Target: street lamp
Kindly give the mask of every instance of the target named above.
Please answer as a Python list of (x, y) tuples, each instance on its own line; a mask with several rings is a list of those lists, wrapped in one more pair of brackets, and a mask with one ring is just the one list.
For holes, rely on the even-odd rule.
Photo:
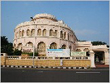
[[(33, 45), (33, 67), (34, 67), (34, 56), (35, 56), (35, 47), (34, 47), (35, 46), (35, 41)], [(33, 17), (30, 17), (31, 21), (33, 21), (35, 25), (35, 22), (33, 21)], [(34, 38), (36, 38), (35, 35), (34, 35)], [(36, 34), (34, 33), (34, 34)], [(36, 30), (35, 30), (36, 31)]]

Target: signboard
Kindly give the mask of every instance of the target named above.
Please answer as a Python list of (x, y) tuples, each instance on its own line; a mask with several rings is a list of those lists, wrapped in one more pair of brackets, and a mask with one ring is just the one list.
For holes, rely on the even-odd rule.
[(71, 56), (86, 56), (86, 52), (77, 52), (71, 51)]
[(47, 49), (47, 56), (52, 57), (70, 57), (70, 49)]

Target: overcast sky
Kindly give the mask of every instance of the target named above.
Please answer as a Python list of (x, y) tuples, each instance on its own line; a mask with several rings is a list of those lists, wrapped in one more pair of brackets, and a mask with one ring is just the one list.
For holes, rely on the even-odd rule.
[(76, 35), (79, 40), (96, 41), (102, 41), (108, 43), (109, 43), (109, 2), (107, 1), (103, 2), (105, 1), (81, 1), (83, 2), (79, 1), (78, 2), (74, 1), (50, 1), (45, 2), (43, 1), (32, 1), (34, 2), (28, 1), (2, 1), (1, 4), (1, 9), (2, 16), (1, 14), (2, 20), (1, 19), (2, 29), (2, 36), (6, 36), (10, 42), (13, 42), (14, 34), (14, 29), (18, 24), (22, 22), (29, 21), (30, 19), (30, 17), (37, 15), (35, 14), (44, 13), (48, 13), (54, 15), (58, 20), (62, 20), (74, 31)]

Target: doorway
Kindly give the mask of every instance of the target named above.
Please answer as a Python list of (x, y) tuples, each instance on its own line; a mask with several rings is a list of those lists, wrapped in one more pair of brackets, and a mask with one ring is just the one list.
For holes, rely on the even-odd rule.
[(95, 59), (95, 64), (96, 66), (100, 65), (104, 65), (105, 63), (105, 59), (104, 52), (102, 51), (97, 51), (93, 52), (95, 53), (94, 59), (95, 57), (94, 61)]

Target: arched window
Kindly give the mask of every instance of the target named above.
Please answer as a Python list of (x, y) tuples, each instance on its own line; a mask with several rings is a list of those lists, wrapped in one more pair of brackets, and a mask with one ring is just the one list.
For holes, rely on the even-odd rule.
[(19, 49), (17, 50), (22, 50), (22, 43), (19, 43), (17, 48)]
[(69, 40), (71, 41), (71, 33), (69, 36)]
[(72, 34), (72, 41), (74, 41), (74, 36)]
[(30, 36), (30, 30), (28, 29), (26, 33), (27, 33), (27, 36)]
[(22, 38), (24, 35), (24, 30), (22, 30)]
[(81, 52), (81, 49), (76, 49), (76, 52)]
[(41, 35), (46, 36), (46, 28), (45, 30), (44, 28), (43, 33), (43, 34)]
[(82, 51), (88, 52), (89, 50), (90, 49), (86, 48)]
[(50, 36), (53, 36), (53, 30), (51, 29), (49, 33)]
[(31, 36), (34, 36), (35, 34), (35, 29), (32, 29), (31, 34)]
[(32, 42), (28, 42), (26, 45), (26, 47), (33, 47), (33, 43)]
[(66, 45), (64, 45), (66, 44), (62, 45), (61, 49), (62, 47), (62, 49), (66, 49)]
[(68, 41), (70, 39), (69, 36), (69, 32), (68, 35)]
[(22, 36), (22, 32), (20, 31), (19, 33), (19, 37), (21, 37)]
[(63, 33), (64, 32), (60, 31), (60, 38), (63, 38)]
[(64, 32), (64, 39), (66, 39), (66, 32)]
[(86, 48), (82, 51), (86, 52), (86, 56), (90, 56), (89, 51), (89, 50), (90, 49)]
[(41, 35), (41, 29), (38, 29), (37, 34), (37, 35)]
[(51, 45), (50, 43), (50, 49), (57, 49), (57, 44), (56, 43), (52, 43)]
[(44, 42), (40, 42), (39, 44), (38, 42), (37, 48), (37, 52), (40, 54), (45, 54), (46, 50), (46, 46)]
[(57, 37), (57, 30), (55, 30), (55, 37)]

